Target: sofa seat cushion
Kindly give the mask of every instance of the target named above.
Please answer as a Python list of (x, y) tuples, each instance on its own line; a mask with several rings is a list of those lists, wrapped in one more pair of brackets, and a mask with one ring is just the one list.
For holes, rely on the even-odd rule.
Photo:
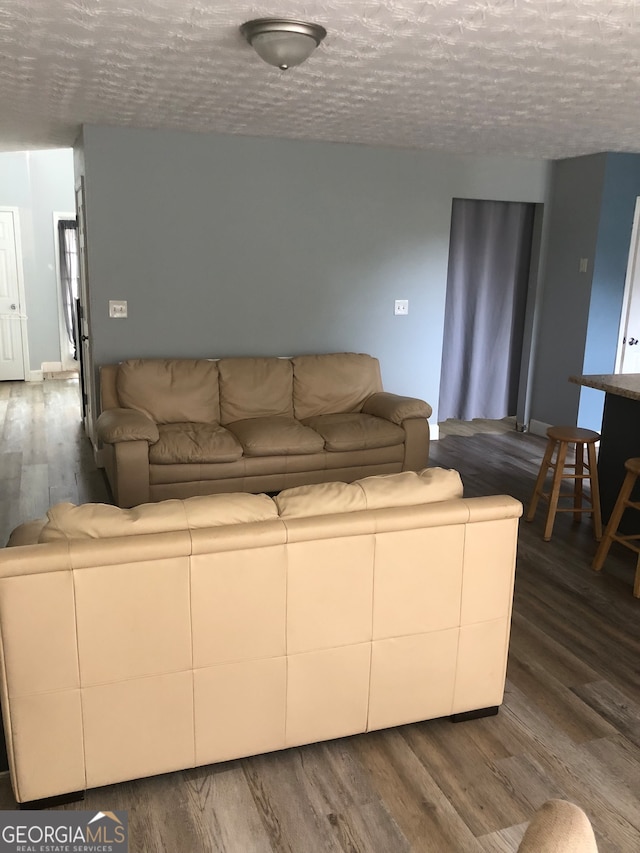
[(157, 464), (233, 462), (242, 457), (242, 446), (230, 432), (218, 424), (190, 423), (172, 423), (159, 426), (159, 440), (149, 448), (149, 463)]
[(371, 449), (402, 444), (405, 438), (405, 432), (400, 426), (378, 417), (371, 415), (359, 413), (342, 413), (321, 415), (305, 419), (304, 423), (323, 437), (325, 450), (338, 452), (365, 449)]
[(324, 440), (318, 433), (291, 417), (281, 417), (273, 416), (268, 417), (244, 419), (227, 425), (227, 429), (234, 434), (242, 446), (245, 456), (266, 456), (311, 454), (321, 452), (324, 446)]

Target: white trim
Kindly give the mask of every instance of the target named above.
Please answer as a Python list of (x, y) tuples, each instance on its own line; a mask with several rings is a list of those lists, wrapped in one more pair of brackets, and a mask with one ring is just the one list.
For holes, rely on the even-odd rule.
[(43, 381), (44, 377), (42, 370), (31, 370), (25, 378), (25, 381), (34, 382), (38, 382)]
[(439, 440), (439, 435), (440, 431), (439, 428), (439, 424), (435, 423), (436, 424), (429, 424), (430, 440), (436, 441)]
[(68, 369), (64, 367), (62, 362), (58, 361), (59, 362), (43, 362), (41, 366), (43, 373), (48, 373), (61, 372)]
[(547, 436), (547, 430), (553, 425), (546, 423), (533, 419), (531, 419), (529, 423), (529, 433), (546, 438)]
[(622, 372), (625, 347), (624, 340), (626, 336), (628, 322), (628, 318), (633, 292), (634, 281), (636, 277), (636, 269), (640, 247), (640, 197), (636, 197), (636, 201), (625, 280), (623, 302), (621, 311), (615, 362), (614, 373)]
[(16, 260), (18, 287), (18, 294), (20, 309), (20, 318), (22, 345), (23, 363), (23, 379), (26, 380), (29, 375), (30, 365), (28, 339), (28, 317), (26, 311), (26, 299), (24, 283), (23, 256), (22, 249), (20, 225), (20, 210), (18, 207), (4, 206), (0, 206), (0, 212), (10, 212), (13, 216), (14, 239), (16, 254)]
[(68, 370), (77, 369), (77, 362), (70, 356), (62, 298), (62, 285), (60, 275), (60, 256), (58, 234), (58, 224), (60, 220), (72, 219), (77, 220), (76, 212), (61, 212), (53, 211), (54, 260), (55, 270), (58, 313), (58, 323), (60, 356), (62, 365), (61, 370)]

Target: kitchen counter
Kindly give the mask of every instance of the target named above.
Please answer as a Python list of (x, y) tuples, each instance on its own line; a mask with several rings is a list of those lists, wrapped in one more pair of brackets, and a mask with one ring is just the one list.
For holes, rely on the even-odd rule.
[(607, 393), (635, 400), (640, 400), (640, 374), (596, 374), (592, 375), (570, 376), (569, 381), (573, 383), (603, 391)]
[[(598, 458), (598, 472), (603, 523), (607, 521), (615, 503), (621, 485), (625, 475), (624, 463), (630, 457), (640, 457), (640, 374), (599, 374), (568, 377), (570, 382), (605, 392), (605, 400)], [(626, 511), (619, 529), (625, 533), (640, 533), (640, 513)], [(633, 500), (640, 500), (640, 484), (631, 496)]]

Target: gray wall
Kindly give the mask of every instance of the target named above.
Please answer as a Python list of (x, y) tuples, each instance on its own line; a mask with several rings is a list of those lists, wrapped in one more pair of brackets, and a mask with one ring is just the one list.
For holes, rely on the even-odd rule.
[[(543, 274), (542, 306), (538, 317), (536, 350), (531, 401), (531, 418), (545, 423), (556, 424), (576, 424), (580, 393), (579, 387), (568, 382), (568, 375), (583, 373), (583, 366), (592, 282), (605, 170), (606, 155), (599, 154), (553, 162), (551, 176), (552, 186), (546, 219), (546, 253)], [(579, 258), (588, 258), (587, 273), (579, 273)]]
[(71, 149), (60, 150), (5, 153), (0, 154), (0, 205), (19, 208), (28, 331), (30, 370), (40, 370), (43, 362), (57, 362), (61, 360), (58, 303), (55, 266), (53, 213), (75, 210), (73, 162), (73, 153)]
[[(368, 352), (380, 358), (386, 389), (419, 396), (438, 405), (451, 206), (453, 196), (543, 202), (548, 164), (543, 161), (470, 157), (348, 145), (85, 126), (77, 166), (86, 176), (86, 212), (93, 351), (96, 365), (128, 357), (287, 354), (349, 350)], [(127, 299), (129, 316), (125, 321), (108, 319), (108, 299)], [(394, 317), (394, 299), (410, 299), (409, 317)]]
[[(640, 154), (605, 153), (554, 162), (551, 171), (552, 185), (548, 215), (545, 224), (547, 249), (543, 271), (542, 305), (539, 312), (531, 414), (532, 418), (541, 422), (575, 424), (597, 430), (601, 428), (604, 397), (602, 392), (567, 383), (570, 374), (613, 373), (636, 197), (640, 195)], [(579, 273), (579, 258), (588, 258), (588, 273)]]
[[(585, 374), (610, 373), (614, 371), (628, 259), (636, 200), (640, 193), (640, 155), (632, 154), (608, 153), (606, 157), (605, 175), (593, 276), (583, 370)], [(579, 424), (600, 431), (604, 404), (604, 392), (582, 387), (578, 417)]]

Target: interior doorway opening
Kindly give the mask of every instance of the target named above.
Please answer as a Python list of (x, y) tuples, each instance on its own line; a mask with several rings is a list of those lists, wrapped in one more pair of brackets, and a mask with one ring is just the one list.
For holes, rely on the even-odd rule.
[[(12, 335), (11, 350), (23, 354), (23, 364), (17, 374), (2, 376), (10, 380), (39, 381), (46, 375), (56, 375), (69, 365), (66, 348), (61, 347), (59, 267), (57, 260), (58, 245), (54, 216), (58, 211), (75, 218), (74, 157), (72, 148), (0, 152), (0, 209), (13, 213), (13, 231), (23, 239), (15, 244), (19, 284), (22, 290), (0, 306), (1, 324), (0, 354), (5, 354), (8, 335)], [(16, 264), (8, 264), (5, 269), (14, 270)]]

